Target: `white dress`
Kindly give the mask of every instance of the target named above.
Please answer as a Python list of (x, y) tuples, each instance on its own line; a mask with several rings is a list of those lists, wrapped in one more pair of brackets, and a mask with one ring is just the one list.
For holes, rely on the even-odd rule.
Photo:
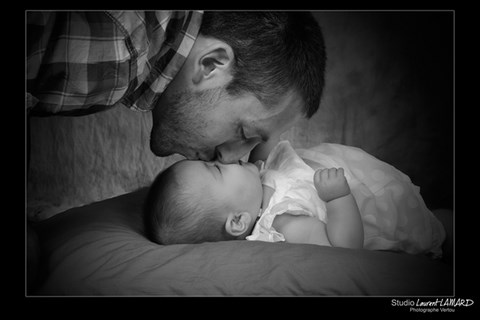
[(445, 238), (445, 231), (442, 225), (426, 206), (420, 194), (420, 188), (412, 184), (410, 178), (392, 166), (372, 156), (358, 148), (335, 144), (324, 143), (313, 148), (294, 150), (288, 141), (282, 141), (270, 153), (261, 171), (262, 183), (276, 190), (247, 240), (256, 240), (272, 242), (285, 241), (284, 236), (273, 228), (273, 221), (276, 216), (285, 213), (307, 215), (315, 217), (328, 224), (325, 204), (318, 196), (313, 183), (314, 171), (319, 168), (344, 167), (345, 176), (359, 208), (364, 228), (364, 248), (372, 250), (389, 250), (406, 252), (412, 254), (428, 253), (437, 258), (442, 255), (441, 246)]

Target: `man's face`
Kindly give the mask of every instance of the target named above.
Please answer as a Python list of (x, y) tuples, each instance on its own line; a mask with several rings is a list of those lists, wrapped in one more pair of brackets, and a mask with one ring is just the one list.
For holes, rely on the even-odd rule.
[(186, 91), (174, 94), (164, 94), (153, 111), (153, 125), (150, 140), (151, 151), (158, 156), (167, 156), (177, 152), (189, 159), (194, 160), (198, 159), (208, 161), (216, 159), (224, 163), (232, 163), (237, 161), (249, 152), (258, 144), (277, 137), (283, 132), (292, 127), (302, 116), (302, 99), (294, 92), (286, 93), (277, 105), (269, 108), (262, 105), (258, 99), (251, 94), (233, 98), (225, 93), (221, 87), (197, 92)]

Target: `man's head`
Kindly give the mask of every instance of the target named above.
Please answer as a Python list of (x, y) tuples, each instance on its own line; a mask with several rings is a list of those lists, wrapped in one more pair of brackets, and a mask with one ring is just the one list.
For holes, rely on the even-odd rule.
[(176, 163), (160, 174), (151, 186), (145, 203), (144, 214), (144, 219), (147, 235), (152, 241), (162, 244), (193, 243), (239, 239), (243, 239), (250, 234), (260, 210), (263, 193), (258, 170), (256, 166), (250, 163), (224, 164), (212, 162), (182, 160)]
[(317, 111), (324, 86), (325, 52), (323, 37), (317, 22), (310, 13), (292, 12), (205, 12), (199, 35), (190, 53), (178, 74), (171, 82), (153, 110), (153, 126), (151, 136), (151, 149), (157, 156), (166, 156), (177, 152), (191, 159), (211, 160), (215, 158), (224, 163), (236, 161), (249, 152), (259, 143), (274, 139), (294, 125), (302, 116), (309, 118)]

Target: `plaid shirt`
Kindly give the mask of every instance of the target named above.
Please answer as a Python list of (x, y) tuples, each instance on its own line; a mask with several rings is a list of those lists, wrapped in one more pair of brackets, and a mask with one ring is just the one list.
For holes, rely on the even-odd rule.
[(136, 12), (132, 11), (106, 12), (33, 12), (27, 12), (27, 57), (26, 62), (27, 94), (26, 101), (28, 113), (43, 115), (47, 114), (81, 115), (108, 109), (118, 103), (122, 104), (134, 110), (149, 111), (153, 108), (160, 95), (182, 66), (194, 43), (201, 25), (202, 12), (154, 11)]

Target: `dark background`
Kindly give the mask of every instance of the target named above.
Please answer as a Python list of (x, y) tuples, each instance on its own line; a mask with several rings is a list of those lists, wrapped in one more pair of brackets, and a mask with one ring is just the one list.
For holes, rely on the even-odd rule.
[(314, 13), (324, 29), (329, 57), (326, 94), (321, 115), (330, 119), (326, 129), (325, 140), (360, 147), (377, 157), (393, 165), (408, 175), (416, 185), (420, 186), (423, 197), (430, 208), (453, 208), (454, 114), (454, 61), (453, 12), (442, 11), (432, 12), (403, 12), (320, 12)]

